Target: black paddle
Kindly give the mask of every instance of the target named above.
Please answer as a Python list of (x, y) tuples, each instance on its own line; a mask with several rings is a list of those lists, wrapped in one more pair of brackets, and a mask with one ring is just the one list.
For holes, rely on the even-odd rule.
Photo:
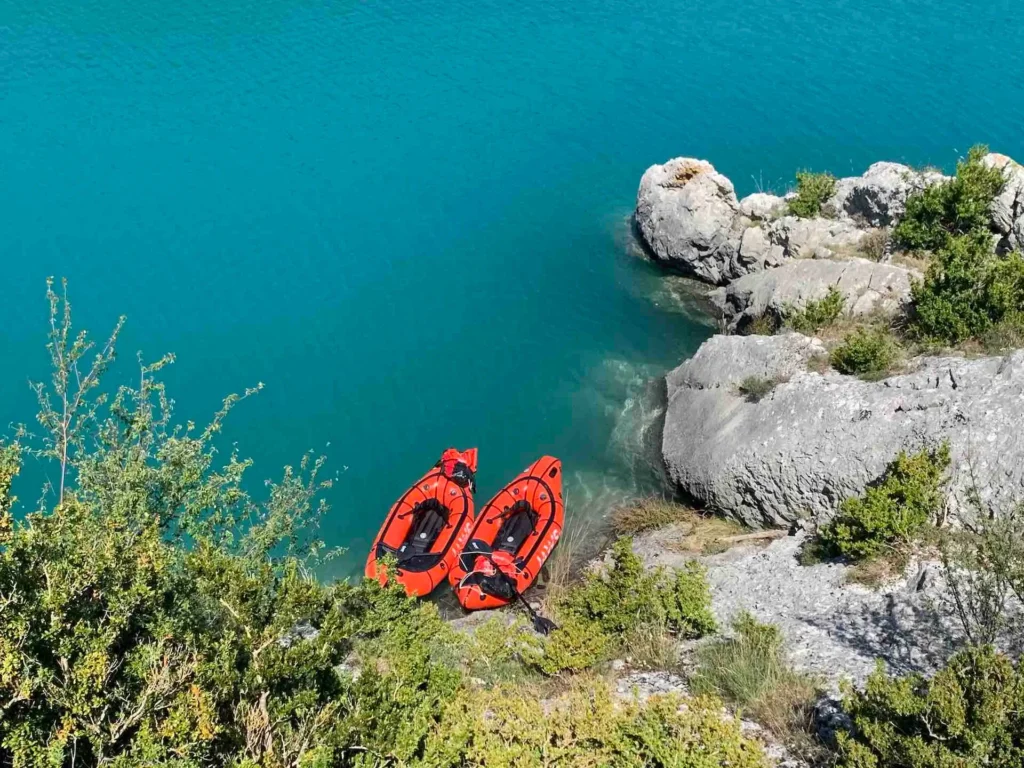
[(502, 570), (492, 558), (490, 553), (478, 552), (477, 554), (485, 557), (506, 582), (515, 596), (523, 605), (531, 618), (534, 629), (539, 633), (546, 636), (552, 631), (559, 628), (553, 621), (542, 616), (536, 612), (521, 593), (517, 590), (515, 582), (511, 577)]

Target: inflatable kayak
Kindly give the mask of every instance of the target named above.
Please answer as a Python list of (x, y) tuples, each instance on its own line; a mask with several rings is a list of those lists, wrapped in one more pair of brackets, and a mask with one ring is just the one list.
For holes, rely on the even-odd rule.
[(542, 567), (558, 541), (564, 524), (564, 510), (560, 459), (545, 456), (538, 460), (504, 488), (485, 506), (477, 518), (467, 544), (460, 551), (448, 578), (461, 605), (468, 610), (494, 608), (508, 604), (534, 583)]
[(459, 552), (464, 548), (471, 532), (474, 516), (475, 473), (477, 468), (477, 448), (462, 452), (452, 449), (446, 450), (433, 469), (417, 481), (391, 508), (373, 544), (365, 568), (365, 575), (385, 585), (389, 576), (382, 560), (390, 555), (396, 562), (394, 578), (405, 587), (408, 595), (426, 596), (447, 577)]

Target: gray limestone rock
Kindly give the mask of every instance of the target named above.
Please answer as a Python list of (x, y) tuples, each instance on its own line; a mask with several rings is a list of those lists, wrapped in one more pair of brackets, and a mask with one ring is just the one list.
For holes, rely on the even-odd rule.
[(731, 332), (744, 328), (749, 322), (767, 313), (780, 320), (789, 309), (801, 309), (809, 302), (823, 299), (831, 287), (836, 287), (845, 298), (844, 312), (848, 316), (862, 316), (875, 312), (896, 313), (909, 301), (913, 272), (902, 267), (859, 259), (846, 260), (794, 260), (772, 269), (747, 275), (711, 292), (710, 298)]
[(741, 263), (739, 258), (740, 240), (747, 219), (742, 216), (732, 183), (708, 162), (689, 158), (676, 158), (662, 165), (651, 166), (643, 175), (638, 192), (634, 221), (642, 241), (655, 258), (706, 282), (720, 284), (755, 269), (756, 265)]
[[(662, 440), (662, 454), (670, 481), (684, 494), (710, 509), (753, 525), (787, 526), (803, 518), (828, 519), (844, 498), (862, 492), (867, 484), (877, 479), (901, 449), (918, 449), (948, 440), (951, 446), (950, 513), (964, 512), (967, 494), (976, 484), (987, 502), (1003, 506), (1024, 497), (1024, 386), (1024, 350), (1002, 358), (923, 358), (914, 372), (872, 383), (834, 373), (823, 375), (800, 370), (806, 360), (825, 351), (819, 341), (793, 334), (774, 337), (714, 336), (693, 357), (667, 376), (668, 403)], [(768, 396), (755, 403), (742, 396), (736, 386), (747, 376), (761, 376), (779, 382)]]
[(775, 218), (787, 209), (787, 203), (782, 197), (765, 193), (754, 193), (740, 200), (739, 204), (740, 212), (749, 218), (762, 220)]
[(1005, 155), (990, 153), (984, 160), (985, 165), (1001, 169), (1007, 181), (1001, 193), (993, 201), (991, 212), (993, 226), (1002, 236), (1002, 245), (1006, 250), (1013, 249), (1024, 251), (1024, 167)]
[(905, 214), (907, 197), (934, 184), (941, 183), (949, 179), (940, 173), (931, 171), (917, 171), (905, 165), (889, 162), (879, 162), (872, 164), (862, 176), (839, 179), (832, 197), (826, 203), (826, 208), (842, 219), (850, 219), (873, 227), (890, 226)]
[(808, 219), (791, 216), (786, 216), (765, 226), (768, 242), (781, 248), (787, 258), (830, 258), (844, 251), (856, 249), (868, 232), (849, 221), (821, 218)]

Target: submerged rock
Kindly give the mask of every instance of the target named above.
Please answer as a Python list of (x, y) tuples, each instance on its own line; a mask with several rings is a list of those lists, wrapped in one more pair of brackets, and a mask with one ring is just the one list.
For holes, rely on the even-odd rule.
[[(917, 449), (949, 439), (953, 458), (950, 483), (950, 512), (962, 511), (969, 491), (977, 486), (985, 501), (1005, 505), (1024, 498), (1024, 435), (1019, 426), (1024, 420), (1024, 350), (999, 359), (924, 358), (915, 372), (872, 383), (834, 373), (823, 375), (802, 371), (804, 362), (825, 350), (820, 342), (793, 333), (775, 337), (714, 336), (694, 356), (667, 376), (668, 400), (661, 449), (670, 481), (682, 492), (707, 508), (755, 526), (786, 526), (804, 518), (828, 519), (843, 499), (858, 493), (879, 477), (901, 449)], [(758, 402), (751, 402), (738, 391), (738, 384), (751, 375), (778, 381), (772, 392)]]
[(917, 171), (905, 165), (891, 162), (876, 162), (862, 176), (842, 178), (837, 181), (835, 191), (825, 206), (841, 219), (848, 219), (874, 227), (891, 226), (905, 214), (907, 198), (929, 186), (949, 180), (945, 175), (935, 171)]
[(719, 172), (708, 162), (690, 158), (676, 158), (662, 165), (651, 166), (643, 175), (638, 193), (635, 215), (636, 225), (643, 242), (655, 258), (707, 282), (719, 284), (759, 267), (741, 263), (739, 257), (740, 240), (743, 228), (738, 201), (731, 181)]
[(780, 320), (788, 309), (802, 309), (808, 301), (822, 300), (833, 286), (845, 297), (844, 314), (850, 317), (867, 315), (875, 312), (896, 313), (910, 300), (911, 282), (914, 273), (902, 267), (859, 259), (842, 261), (824, 260), (795, 260), (773, 269), (744, 276), (710, 294), (710, 298), (730, 331), (742, 329), (751, 321), (767, 313)]

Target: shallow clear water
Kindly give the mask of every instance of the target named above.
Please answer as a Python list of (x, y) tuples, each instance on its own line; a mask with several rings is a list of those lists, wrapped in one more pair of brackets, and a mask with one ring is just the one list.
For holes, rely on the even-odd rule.
[(571, 515), (595, 515), (635, 487), (638, 427), (651, 421), (644, 381), (690, 354), (710, 330), (677, 310), (650, 268), (629, 254), (626, 221), (640, 175), (648, 165), (682, 153), (709, 158), (746, 193), (760, 187), (783, 190), (797, 167), (856, 172), (880, 158), (947, 166), (976, 140), (1024, 157), (1024, 20), (1016, 1), (819, 0), (662, 0), (325, 2), (321, 0), (201, 1), (0, 0), (0, 423), (30, 420), (34, 407), (24, 379), (45, 375), (43, 279), (47, 274), (68, 275), (80, 320), (99, 332), (124, 311), (130, 318), (121, 351), (179, 354), (169, 378), (183, 420), (212, 412), (222, 395), (262, 380), (268, 389), (237, 412), (226, 436), (257, 460), (255, 475), (268, 477), (307, 449), (326, 450), (339, 474), (326, 534), (361, 559), (387, 505), (450, 444), (480, 446), (482, 496), (545, 451), (566, 460)]

